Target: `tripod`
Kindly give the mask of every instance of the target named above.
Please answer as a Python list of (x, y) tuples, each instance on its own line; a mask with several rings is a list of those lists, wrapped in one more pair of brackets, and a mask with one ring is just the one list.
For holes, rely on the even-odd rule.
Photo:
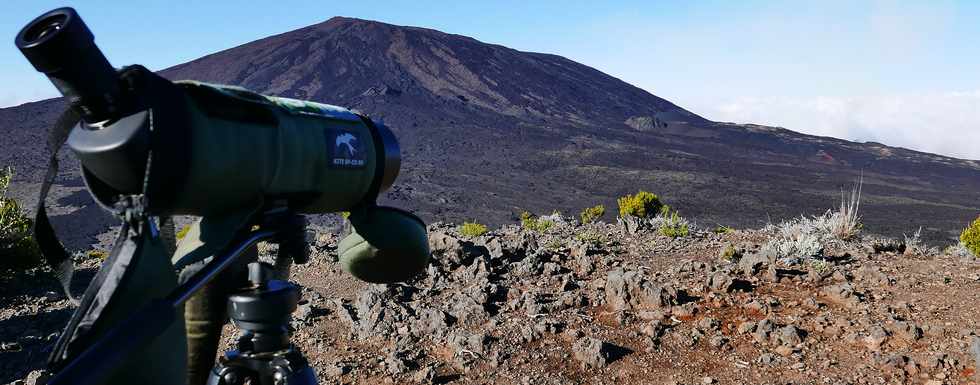
[(213, 369), (207, 383), (211, 385), (239, 385), (247, 383), (255, 385), (301, 385), (316, 384), (315, 374), (299, 351), (290, 343), (287, 326), (291, 314), (296, 308), (299, 301), (299, 292), (297, 286), (287, 281), (269, 280), (272, 267), (262, 261), (248, 264), (250, 287), (229, 297), (229, 316), (237, 328), (241, 329), (242, 333), (237, 342), (237, 349), (226, 352)]
[[(103, 383), (112, 370), (132, 354), (150, 343), (172, 323), (177, 322), (176, 313), (186, 301), (230, 266), (247, 250), (262, 241), (279, 242), (279, 258), (292, 258), (295, 263), (305, 263), (308, 258), (308, 245), (304, 237), (305, 219), (283, 207), (277, 207), (262, 213), (255, 222), (259, 227), (243, 233), (199, 271), (163, 298), (153, 300), (108, 331), (105, 336), (84, 350), (49, 381), (49, 385), (95, 385)], [(272, 267), (265, 263), (257, 262), (249, 264), (249, 278), (251, 285), (229, 297), (229, 316), (242, 333), (235, 350), (227, 352), (213, 369), (208, 381), (209, 385), (227, 384), (278, 385), (294, 384), (305, 385), (318, 383), (304, 356), (289, 341), (288, 322), (299, 301), (299, 291), (296, 285), (286, 281), (272, 280)]]

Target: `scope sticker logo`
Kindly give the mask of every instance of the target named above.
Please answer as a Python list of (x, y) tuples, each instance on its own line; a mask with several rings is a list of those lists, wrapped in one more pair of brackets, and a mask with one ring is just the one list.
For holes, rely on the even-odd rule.
[(329, 144), (333, 150), (331, 154), (331, 166), (341, 168), (362, 168), (366, 164), (363, 144), (358, 134), (344, 130), (337, 130), (333, 136), (334, 140)]

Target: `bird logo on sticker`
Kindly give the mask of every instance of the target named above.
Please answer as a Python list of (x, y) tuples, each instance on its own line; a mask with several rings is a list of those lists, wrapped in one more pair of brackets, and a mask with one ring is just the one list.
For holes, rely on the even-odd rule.
[(332, 156), (332, 166), (343, 168), (359, 168), (365, 166), (365, 161), (363, 151), (362, 144), (358, 136), (354, 133), (343, 131), (339, 131), (335, 137), (334, 146), (334, 150)]
[(357, 143), (357, 138), (353, 134), (349, 133), (344, 133), (337, 136), (336, 141), (337, 156), (341, 153), (342, 146), (345, 146), (349, 158), (354, 158), (357, 151), (355, 147)]

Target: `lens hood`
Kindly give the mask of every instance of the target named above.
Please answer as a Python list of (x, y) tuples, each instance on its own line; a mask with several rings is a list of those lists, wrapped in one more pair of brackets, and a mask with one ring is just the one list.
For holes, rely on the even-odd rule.
[(352, 225), (352, 232), (339, 243), (338, 252), (343, 270), (363, 281), (374, 283), (390, 283), (406, 281), (423, 271), (428, 263), (430, 255), (426, 230), (424, 222), (416, 216), (406, 211), (390, 207), (375, 206), (364, 209), (352, 211), (349, 219)]

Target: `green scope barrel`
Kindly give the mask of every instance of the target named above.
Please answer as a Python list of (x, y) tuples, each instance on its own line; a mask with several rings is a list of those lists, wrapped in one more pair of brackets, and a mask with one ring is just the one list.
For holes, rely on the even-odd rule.
[(160, 212), (206, 216), (254, 206), (259, 199), (287, 201), (290, 208), (300, 213), (324, 213), (345, 210), (365, 200), (372, 200), (394, 182), (400, 167), (399, 147), (394, 135), (384, 126), (344, 108), (305, 101), (259, 95), (241, 88), (186, 81), (165, 84), (163, 80), (137, 69), (134, 76), (143, 76), (156, 83), (146, 88), (167, 89), (153, 92), (156, 100), (148, 104), (156, 106), (123, 117), (109, 124), (96, 127), (82, 124), (71, 132), (67, 142), (83, 164), (85, 178), (93, 194), (104, 203), (112, 202), (114, 195), (147, 192), (150, 209)]
[(297, 213), (324, 213), (345, 210), (365, 200), (371, 201), (392, 184), (400, 168), (399, 147), (394, 135), (384, 126), (344, 108), (305, 101), (259, 95), (241, 88), (187, 81), (169, 82), (138, 67), (122, 73), (124, 77), (135, 78), (133, 90), (151, 89), (152, 99), (142, 104), (150, 107), (102, 124), (81, 124), (70, 132), (67, 143), (81, 161), (86, 182), (97, 199), (108, 206), (118, 195), (146, 193), (150, 211), (170, 214), (211, 215), (252, 207), (262, 201), (285, 201)]
[[(193, 82), (178, 82), (177, 86), (185, 93), (184, 104), (188, 124), (187, 149), (190, 155), (182, 191), (176, 191), (172, 206), (174, 212), (197, 214), (243, 205), (260, 195), (268, 199), (286, 199), (298, 213), (320, 213), (346, 210), (367, 198), (373, 201), (378, 193), (390, 187), (399, 172), (400, 156), (398, 144), (393, 134), (384, 126), (344, 108), (304, 101), (258, 95), (239, 88), (217, 86)], [(69, 145), (75, 143), (70, 136)]]

